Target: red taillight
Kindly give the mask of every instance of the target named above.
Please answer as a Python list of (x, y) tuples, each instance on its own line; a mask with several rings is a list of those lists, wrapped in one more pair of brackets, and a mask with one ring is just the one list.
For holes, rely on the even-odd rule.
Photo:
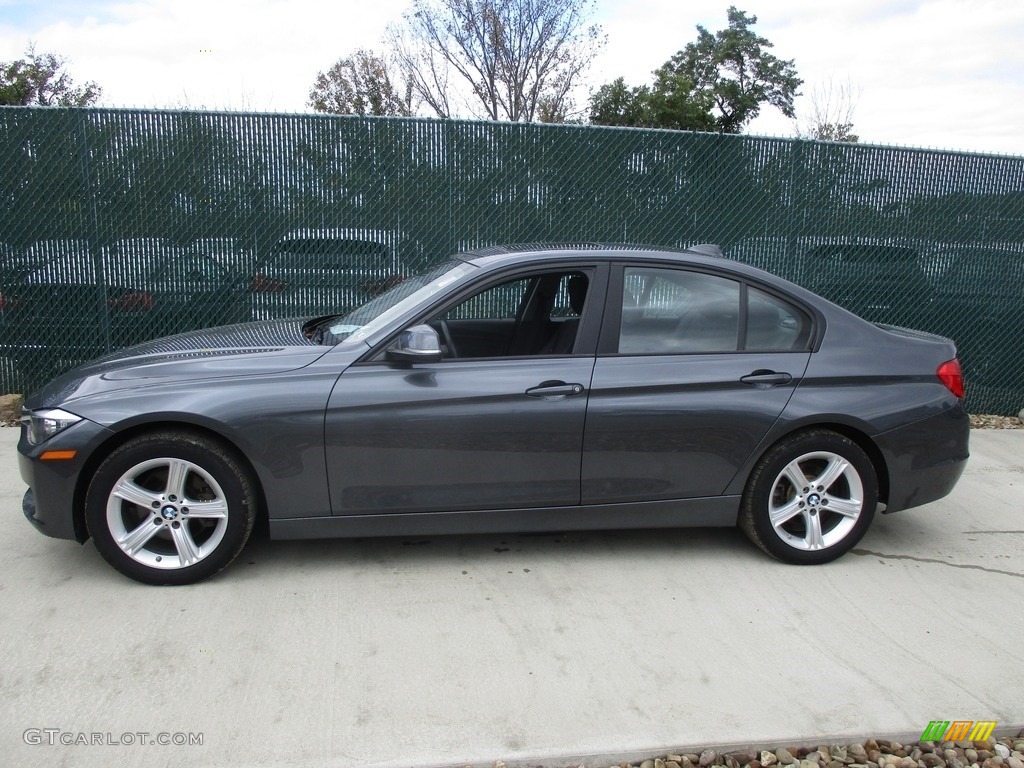
[(282, 292), (286, 290), (288, 286), (288, 282), (266, 277), (261, 273), (256, 273), (253, 277), (250, 284), (250, 291), (254, 293), (271, 292)]
[(112, 298), (108, 300), (108, 307), (113, 310), (122, 311), (148, 311), (153, 309), (155, 305), (153, 297), (147, 292), (141, 291), (126, 293), (116, 298)]
[(957, 358), (943, 363), (937, 369), (936, 374), (942, 383), (958, 398), (963, 398), (965, 394), (965, 389), (961, 366)]

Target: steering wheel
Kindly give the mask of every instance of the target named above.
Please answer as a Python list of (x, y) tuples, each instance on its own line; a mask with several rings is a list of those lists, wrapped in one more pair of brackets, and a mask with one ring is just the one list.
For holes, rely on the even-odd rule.
[(439, 323), (441, 333), (448, 351), (448, 358), (457, 358), (458, 356), (453, 338), (447, 323), (443, 318)]

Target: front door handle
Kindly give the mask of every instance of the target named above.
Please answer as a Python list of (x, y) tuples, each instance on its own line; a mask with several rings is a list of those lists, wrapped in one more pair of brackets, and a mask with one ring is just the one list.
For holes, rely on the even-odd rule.
[(763, 389), (790, 383), (794, 379), (790, 374), (783, 372), (777, 372), (766, 369), (758, 369), (745, 376), (741, 377), (740, 381), (758, 388)]
[(535, 387), (526, 390), (526, 395), (532, 397), (544, 399), (559, 399), (571, 396), (579, 395), (584, 392), (584, 388), (581, 384), (575, 383), (567, 383), (560, 381), (546, 381)]

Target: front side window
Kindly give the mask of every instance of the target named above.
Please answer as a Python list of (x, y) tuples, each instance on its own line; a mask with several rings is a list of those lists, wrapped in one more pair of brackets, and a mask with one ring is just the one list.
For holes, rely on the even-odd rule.
[(462, 301), (427, 322), (439, 332), (448, 359), (567, 355), (573, 353), (590, 284), (589, 276), (585, 271), (575, 270), (563, 272), (548, 272), (523, 276), (492, 286)]

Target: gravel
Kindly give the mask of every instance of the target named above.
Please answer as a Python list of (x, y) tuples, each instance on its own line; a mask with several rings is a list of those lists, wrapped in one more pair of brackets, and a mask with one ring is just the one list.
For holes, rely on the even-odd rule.
[[(713, 749), (691, 750), (654, 757), (637, 762), (626, 762), (610, 765), (595, 765), (594, 768), (764, 768), (787, 766), (801, 768), (1024, 768), (1024, 729), (1014, 737), (991, 738), (984, 741), (918, 741), (905, 744), (881, 738), (872, 738), (862, 742), (843, 744), (754, 748), (719, 752)], [(560, 768), (590, 768), (585, 764), (574, 764)], [(491, 768), (506, 768), (506, 764), (498, 760)]]

